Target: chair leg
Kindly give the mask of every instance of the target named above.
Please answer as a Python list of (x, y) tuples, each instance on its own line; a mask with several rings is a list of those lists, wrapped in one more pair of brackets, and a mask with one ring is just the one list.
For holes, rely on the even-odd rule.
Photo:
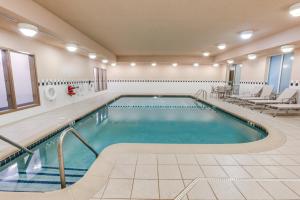
[(276, 109), (273, 115), (273, 117), (276, 117), (279, 110), (280, 109)]
[(260, 113), (264, 113), (262, 112), (266, 109), (266, 105), (264, 105), (261, 110)]

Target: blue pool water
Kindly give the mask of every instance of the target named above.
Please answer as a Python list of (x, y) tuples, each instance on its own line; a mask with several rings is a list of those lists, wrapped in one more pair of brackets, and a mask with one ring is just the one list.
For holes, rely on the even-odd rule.
[[(99, 152), (109, 145), (119, 143), (155, 143), (178, 144), (220, 144), (243, 143), (259, 140), (267, 136), (263, 130), (250, 126), (245, 122), (226, 113), (188, 97), (123, 97), (106, 106), (101, 108), (75, 123), (75, 127), (86, 140)], [(33, 156), (24, 154), (1, 168), (0, 169), (0, 190), (5, 191), (48, 191), (55, 190), (60, 188), (57, 154), (57, 135), (35, 147)], [(83, 176), (95, 159), (95, 156), (84, 146), (77, 141), (72, 135), (67, 135), (64, 145), (65, 165), (68, 185), (72, 184), (78, 180)]]

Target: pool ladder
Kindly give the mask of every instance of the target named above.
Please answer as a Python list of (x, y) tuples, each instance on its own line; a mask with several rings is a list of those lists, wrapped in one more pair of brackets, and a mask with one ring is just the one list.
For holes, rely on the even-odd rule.
[(207, 91), (203, 89), (199, 89), (194, 95), (195, 98), (198, 99), (200, 98), (198, 97), (202, 97), (202, 99), (207, 100)]
[(24, 151), (31, 155), (34, 153), (27, 148), (18, 144), (15, 142), (7, 138), (2, 135), (0, 135), (0, 140), (1, 140), (12, 145), (13, 146), (14, 146), (19, 149)]
[(60, 177), (61, 187), (62, 189), (66, 187), (65, 169), (64, 164), (63, 148), (63, 144), (65, 136), (71, 133), (82, 143), (90, 150), (94, 153), (97, 158), (98, 156), (98, 154), (95, 149), (91, 146), (82, 138), (77, 130), (72, 127), (69, 127), (63, 131), (58, 140), (57, 150), (58, 154), (59, 167)]

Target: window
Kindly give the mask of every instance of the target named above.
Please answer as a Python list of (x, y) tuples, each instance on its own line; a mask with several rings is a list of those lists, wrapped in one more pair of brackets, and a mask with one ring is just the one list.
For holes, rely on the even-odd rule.
[(292, 60), (293, 54), (291, 53), (289, 54), (280, 55), (272, 56), (270, 58), (269, 70), (268, 79), (268, 84), (272, 86), (273, 86), (273, 91), (276, 93), (280, 93), (285, 89), (289, 87), (291, 76)]
[(39, 99), (37, 79), (35, 65), (34, 56), (24, 53), (17, 52), (12, 50), (2, 49), (0, 52), (0, 114), (1, 114), (39, 105)]
[(106, 90), (107, 88), (107, 73), (106, 69), (101, 69), (97, 67), (94, 67), (94, 74), (95, 88), (95, 92), (102, 91), (102, 90)]

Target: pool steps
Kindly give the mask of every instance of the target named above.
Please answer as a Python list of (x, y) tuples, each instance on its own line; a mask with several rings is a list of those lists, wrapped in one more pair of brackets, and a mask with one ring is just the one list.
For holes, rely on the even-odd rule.
[[(15, 178), (0, 177), (0, 191), (14, 191), (23, 192), (21, 191), (41, 192), (44, 187), (45, 192), (46, 191), (59, 189), (61, 185), (59, 171), (59, 167), (46, 166), (41, 168), (39, 172), (31, 172), (21, 171), (19, 172), (20, 176), (14, 179)], [(88, 169), (74, 168), (65, 168), (66, 172), (65, 175), (67, 179), (66, 184), (71, 185), (78, 181), (81, 177), (82, 178)], [(19, 183), (16, 189), (10, 185), (15, 185)], [(32, 185), (35, 185), (36, 191), (32, 190)], [(28, 179), (31, 175), (33, 178)]]

